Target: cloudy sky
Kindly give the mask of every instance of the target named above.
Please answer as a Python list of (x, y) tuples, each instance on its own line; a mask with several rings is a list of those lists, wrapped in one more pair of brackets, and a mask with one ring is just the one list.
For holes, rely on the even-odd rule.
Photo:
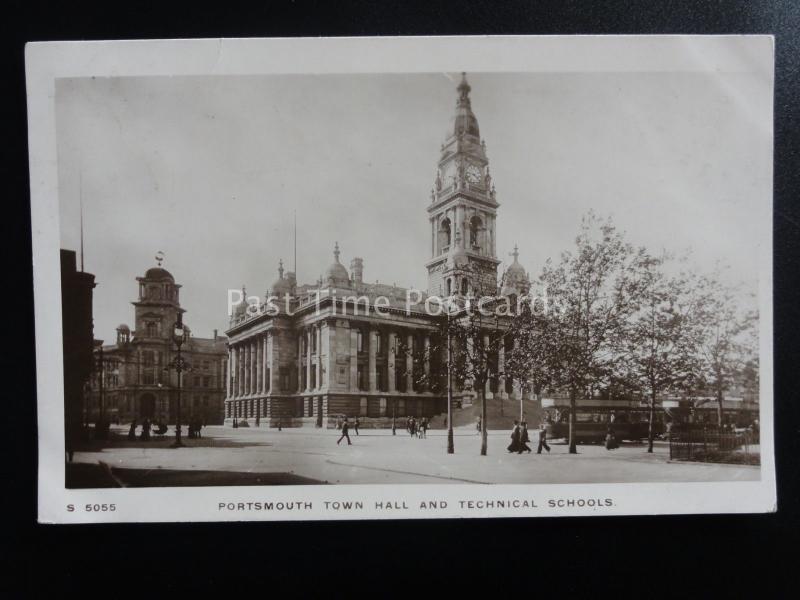
[[(112, 340), (117, 323), (132, 323), (137, 277), (152, 265), (159, 249), (167, 255), (164, 264), (183, 285), (182, 303), (195, 336), (226, 328), (226, 290), (246, 285), (249, 293), (263, 294), (275, 278), (279, 257), (292, 269), (293, 211), (297, 213), (297, 269), (300, 282), (314, 282), (331, 263), (334, 241), (339, 242), (346, 267), (354, 255), (364, 258), (364, 279), (425, 289), (430, 230), (426, 212), (439, 154), (456, 101), (457, 74), (149, 77), (59, 79), (56, 86), (56, 111), (62, 248), (79, 249), (79, 203), (83, 196), (86, 270), (95, 274), (95, 337)], [(771, 100), (767, 79), (752, 73), (666, 73), (470, 74), (472, 104), (486, 145), (499, 202), (497, 250), (503, 260), (517, 243), (521, 261), (535, 276), (547, 258), (570, 246), (586, 210), (611, 216), (632, 243), (680, 251), (691, 249), (698, 268), (710, 270), (719, 259), (731, 265), (736, 277), (755, 287), (759, 263), (756, 224), (771, 199)]]

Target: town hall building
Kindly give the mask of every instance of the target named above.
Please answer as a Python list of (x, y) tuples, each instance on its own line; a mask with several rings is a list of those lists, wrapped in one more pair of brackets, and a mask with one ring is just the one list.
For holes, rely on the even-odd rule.
[[(427, 313), (421, 304), (406, 310), (406, 288), (364, 281), (364, 259), (352, 257), (349, 271), (342, 262), (338, 242), (324, 277), (312, 284), (298, 284), (294, 273), (285, 271), (279, 262), (278, 275), (265, 297), (289, 298), (274, 311), (250, 310), (244, 300), (234, 308), (228, 332), (225, 420), (228, 424), (257, 421), (266, 425), (333, 427), (343, 417), (359, 417), (364, 426), (388, 427), (396, 417), (431, 417), (446, 412), (446, 383), (440, 374), (447, 355), (437, 337), (439, 329), (436, 318)], [(428, 210), (430, 257), (424, 266), (428, 273), (427, 294), (441, 297), (496, 288), (498, 281), (496, 219), (499, 206), (484, 143), (472, 108), (466, 76), (461, 77), (454, 116), (441, 152)], [(514, 260), (503, 275), (503, 294), (522, 294), (529, 288), (529, 279), (515, 249)], [(518, 399), (521, 390), (510, 381), (494, 381), (486, 396)], [(456, 403), (469, 404), (476, 393), (467, 384), (453, 393)], [(375, 299), (386, 298), (389, 305), (375, 310)]]

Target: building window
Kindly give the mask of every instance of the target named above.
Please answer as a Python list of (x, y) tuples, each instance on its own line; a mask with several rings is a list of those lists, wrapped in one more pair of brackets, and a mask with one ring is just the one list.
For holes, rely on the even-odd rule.
[(366, 375), (364, 367), (361, 365), (357, 365), (357, 380), (358, 390), (367, 390), (367, 384), (365, 375)]
[(381, 355), (379, 354), (383, 354), (382, 343), (382, 337), (380, 332), (376, 332), (374, 337), (375, 341), (375, 346), (376, 354)]
[(203, 361), (202, 362), (202, 369), (204, 372), (208, 372), (210, 369), (210, 365), (209, 361), (205, 360)]
[(363, 347), (363, 334), (361, 330), (358, 330), (357, 333), (356, 337), (357, 343), (357, 352), (363, 352), (364, 348)]
[(211, 378), (209, 377), (203, 377), (203, 386), (204, 388), (208, 388), (211, 387)]
[(158, 337), (158, 325), (156, 322), (148, 321), (145, 326), (146, 330), (146, 337)]

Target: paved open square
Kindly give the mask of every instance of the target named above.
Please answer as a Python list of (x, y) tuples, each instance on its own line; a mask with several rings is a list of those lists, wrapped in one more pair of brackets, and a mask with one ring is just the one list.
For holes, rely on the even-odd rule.
[(592, 483), (750, 481), (760, 479), (760, 469), (756, 466), (678, 462), (669, 461), (669, 446), (663, 442), (657, 443), (653, 454), (647, 454), (645, 445), (625, 444), (612, 452), (601, 445), (579, 445), (577, 455), (570, 455), (566, 444), (552, 441), (550, 453), (536, 454), (536, 432), (532, 432), (532, 454), (508, 454), (509, 434), (504, 431), (490, 431), (488, 456), (480, 457), (480, 439), (473, 428), (463, 427), (455, 430), (455, 455), (446, 455), (446, 430), (429, 430), (427, 438), (419, 439), (400, 429), (394, 437), (390, 430), (361, 430), (359, 436), (351, 429), (352, 446), (344, 440), (337, 445), (340, 434), (337, 430), (245, 428), (204, 427), (202, 440), (185, 440), (186, 448), (170, 449), (173, 435), (160, 440), (127, 442), (122, 426), (114, 429), (114, 438), (106, 447), (75, 452), (73, 468), (102, 464), (109, 477), (107, 485), (135, 486), (206, 485), (339, 484), (452, 483)]

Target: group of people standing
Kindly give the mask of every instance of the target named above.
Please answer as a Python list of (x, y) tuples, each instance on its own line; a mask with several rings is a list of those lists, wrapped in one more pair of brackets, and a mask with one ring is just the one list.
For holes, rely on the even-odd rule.
[[(143, 441), (149, 441), (151, 438), (151, 432), (155, 435), (162, 435), (166, 434), (168, 430), (168, 426), (162, 421), (157, 422), (154, 426), (150, 419), (145, 417), (142, 421), (139, 435), (139, 439)], [(204, 425), (201, 419), (197, 417), (193, 417), (187, 425), (188, 437), (193, 439), (201, 437), (201, 430)], [(137, 439), (136, 431), (139, 424), (135, 418), (130, 424), (127, 439), (133, 441)]]
[[(507, 449), (509, 453), (521, 453), (526, 452), (531, 453), (532, 451), (528, 444), (530, 441), (528, 430), (527, 422), (514, 420), (514, 424), (511, 434), (511, 442)], [(550, 448), (546, 440), (546, 424), (544, 421), (540, 424), (537, 454), (541, 454), (543, 447), (549, 454)]]
[(423, 438), (427, 438), (427, 431), (429, 424), (427, 417), (422, 417), (418, 423), (414, 416), (407, 417), (406, 428), (411, 437)]

